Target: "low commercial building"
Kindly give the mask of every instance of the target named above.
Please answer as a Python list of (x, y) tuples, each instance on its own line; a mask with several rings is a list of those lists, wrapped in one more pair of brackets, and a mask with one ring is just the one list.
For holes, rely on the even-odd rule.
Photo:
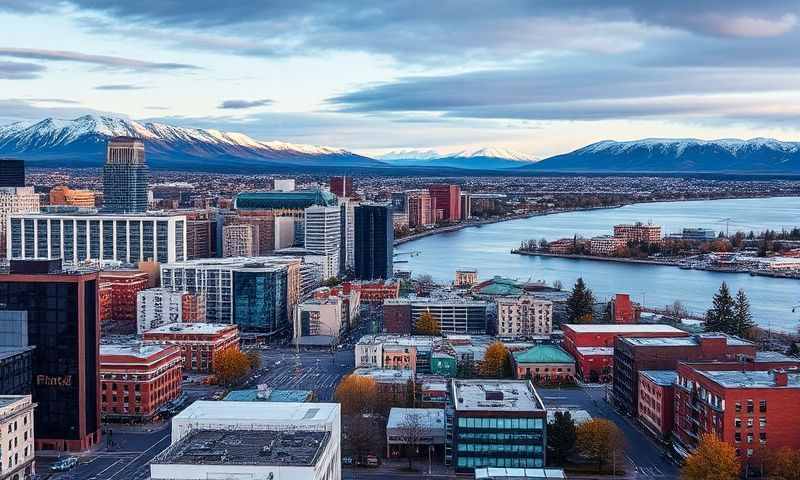
[(0, 446), (3, 446), (0, 450), (0, 479), (19, 480), (33, 478), (35, 470), (34, 431), (34, 412), (36, 405), (32, 400), (31, 395), (0, 395)]
[(455, 274), (455, 279), (454, 286), (459, 288), (470, 287), (478, 282), (477, 269), (458, 269)]
[(94, 192), (87, 190), (72, 189), (64, 185), (53, 187), (49, 193), (49, 205), (57, 205), (72, 206), (88, 208), (95, 208), (95, 196)]
[(147, 331), (169, 323), (186, 323), (205, 322), (205, 298), (201, 295), (197, 295), (186, 292), (176, 292), (166, 288), (152, 288), (139, 291), (137, 295), (137, 333), (140, 335)]
[(293, 342), (297, 345), (314, 345), (331, 347), (337, 343), (344, 330), (346, 324), (345, 319), (348, 314), (346, 307), (339, 296), (329, 296), (325, 291), (297, 305), (294, 317)]
[(530, 296), (522, 296), (515, 298), (500, 298), (496, 299), (497, 309), (497, 332), (499, 336), (515, 338), (538, 336), (549, 336), (552, 330), (553, 302)]
[(418, 320), (424, 313), (429, 314), (436, 320), (442, 333), (485, 334), (487, 329), (487, 303), (483, 301), (473, 301), (465, 300), (459, 297), (438, 299), (436, 298), (420, 297), (418, 298), (407, 298), (389, 299), (384, 301), (384, 310), (388, 306), (391, 313), (394, 317), (391, 323), (403, 326), (398, 330), (406, 330), (406, 325), (411, 325), (413, 331)]
[(600, 256), (610, 256), (614, 255), (622, 248), (626, 246), (626, 241), (622, 238), (614, 236), (604, 235), (606, 236), (600, 236), (592, 237), (589, 242), (589, 250), (591, 255)]
[(172, 419), (171, 445), (151, 462), (150, 475), (153, 480), (202, 480), (227, 477), (281, 480), (341, 480), (341, 422), (340, 405), (331, 403), (270, 403), (267, 409), (262, 402), (196, 401)]
[(368, 282), (360, 282), (361, 294), (361, 301), (367, 303), (382, 303), (387, 299), (395, 299), (399, 297), (400, 286), (399, 282), (388, 281)]
[[(444, 358), (434, 367), (433, 357), (439, 352), (444, 353), (444, 340), (440, 337), (383, 334), (385, 335), (365, 335), (355, 344), (355, 367), (399, 369), (408, 368), (414, 372), (431, 373), (434, 368), (441, 371), (445, 371), (455, 367), (447, 364)], [(395, 353), (386, 355), (387, 350)]]
[(435, 459), (439, 460), (443, 456), (446, 441), (445, 426), (445, 414), (443, 409), (435, 408), (392, 408), (390, 412), (386, 427), (387, 453), (387, 458), (395, 458), (409, 454), (405, 449), (410, 448), (414, 449), (413, 456), (426, 456), (430, 455)]
[(618, 337), (615, 342), (613, 368), (613, 399), (616, 407), (626, 413), (636, 415), (638, 405), (639, 375), (640, 370), (675, 370), (679, 361), (714, 361), (756, 359), (756, 344), (736, 337), (717, 333), (705, 333), (686, 337)]
[(512, 356), (515, 378), (531, 380), (535, 383), (573, 383), (575, 373), (575, 359), (560, 347), (555, 345), (542, 344), (523, 351), (513, 352)]
[(674, 420), (674, 384), (677, 377), (676, 370), (643, 370), (639, 373), (637, 414), (640, 424), (656, 438), (660, 440), (667, 440), (671, 434)]
[(555, 254), (570, 254), (574, 253), (575, 248), (577, 241), (576, 239), (567, 238), (563, 238), (547, 243), (547, 252)]
[(238, 390), (232, 390), (222, 399), (225, 401), (253, 401), (276, 402), (286, 402), (301, 403), (314, 401), (315, 395), (312, 390), (296, 390), (276, 389), (270, 388), (265, 385), (259, 385), (259, 387), (254, 389)]
[(614, 343), (617, 337), (686, 337), (690, 334), (669, 325), (655, 324), (565, 324), (561, 326), (565, 337), (561, 346), (576, 359), (577, 374), (584, 380), (593, 382), (602, 381), (608, 381), (612, 372), (614, 356)]
[(613, 227), (614, 236), (622, 239), (626, 245), (628, 242), (641, 243), (657, 243), (661, 241), (662, 237), (661, 226), (653, 224), (645, 224), (638, 222), (634, 224), (618, 224)]
[(800, 373), (781, 369), (766, 371), (718, 370), (714, 365), (708, 366), (702, 363), (679, 363), (675, 385), (674, 446), (679, 454), (686, 455), (695, 449), (702, 434), (711, 434), (734, 447), (737, 455), (745, 464), (759, 465), (767, 452), (773, 452), (785, 447), (795, 449), (800, 448), (800, 438), (797, 434), (796, 420), (800, 414)]
[(182, 368), (183, 360), (179, 346), (163, 345), (135, 345), (100, 345), (101, 414), (104, 421), (133, 421), (142, 422), (151, 420), (164, 405), (180, 396), (182, 389)]
[(490, 467), (533, 468), (545, 466), (547, 412), (541, 399), (530, 381), (481, 379), (477, 380), (451, 380), (451, 390), (452, 414), (452, 443), (446, 451), (446, 459), (451, 459), (457, 473), (471, 472), (476, 469)]
[(228, 349), (239, 349), (239, 335), (238, 326), (232, 325), (205, 323), (175, 323), (166, 325), (144, 332), (143, 341), (149, 344), (162, 344), (179, 346), (183, 357), (183, 368), (188, 371), (208, 373), (212, 373), (214, 356)]
[(551, 468), (527, 468), (523, 469), (517, 468), (481, 468), (475, 470), (475, 480), (559, 480), (567, 478), (563, 469)]
[(414, 374), (410, 369), (400, 370), (376, 368), (356, 368), (351, 375), (371, 378), (376, 382), (379, 394), (385, 403), (405, 405), (409, 399), (409, 386), (414, 380)]

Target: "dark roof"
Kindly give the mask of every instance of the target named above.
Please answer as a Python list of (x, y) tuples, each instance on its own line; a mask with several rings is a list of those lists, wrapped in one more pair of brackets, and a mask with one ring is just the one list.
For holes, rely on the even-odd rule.
[(313, 205), (330, 206), (336, 205), (336, 196), (330, 192), (317, 189), (318, 190), (294, 191), (287, 192), (283, 191), (247, 192), (240, 193), (235, 197), (234, 208), (240, 210), (296, 209), (304, 209)]

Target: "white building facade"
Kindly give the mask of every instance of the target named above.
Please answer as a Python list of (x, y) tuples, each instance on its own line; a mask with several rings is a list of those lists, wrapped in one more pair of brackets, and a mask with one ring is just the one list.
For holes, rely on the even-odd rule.
[(0, 462), (0, 480), (20, 480), (32, 477), (34, 469), (34, 411), (36, 404), (32, 402), (32, 397), (28, 395), (1, 395), (0, 400)]
[(305, 249), (309, 251), (325, 255), (325, 263), (323, 267), (323, 278), (339, 277), (339, 264), (341, 244), (341, 212), (339, 207), (312, 206), (305, 209), (304, 235)]
[(517, 298), (497, 298), (497, 313), (498, 335), (508, 337), (550, 336), (552, 329), (553, 302), (529, 296), (522, 296)]
[(10, 216), (14, 214), (37, 213), (40, 209), (40, 202), (39, 195), (35, 193), (33, 187), (4, 187), (0, 189), (0, 251), (3, 255), (7, 255), (7, 231)]

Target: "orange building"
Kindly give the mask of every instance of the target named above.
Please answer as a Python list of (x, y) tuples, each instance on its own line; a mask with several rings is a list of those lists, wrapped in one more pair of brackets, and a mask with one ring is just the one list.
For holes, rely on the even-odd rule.
[(148, 331), (143, 334), (144, 342), (150, 344), (163, 344), (179, 346), (184, 360), (184, 369), (191, 371), (209, 373), (213, 372), (213, 360), (215, 355), (232, 348), (238, 350), (240, 339), (238, 325), (205, 323), (172, 323)]
[(399, 298), (400, 283), (394, 282), (384, 281), (386, 282), (361, 283), (361, 302), (372, 303), (382, 303), (386, 299)]
[(148, 288), (149, 280), (149, 274), (135, 270), (120, 270), (116, 271), (104, 271), (99, 274), (101, 289), (106, 288), (111, 288), (110, 301), (110, 319), (120, 321), (129, 321), (135, 324), (137, 316), (137, 295), (139, 291)]
[(181, 394), (182, 372), (183, 360), (179, 346), (163, 345), (100, 345), (101, 413), (104, 420), (122, 420), (147, 421), (153, 418), (161, 407)]
[(87, 190), (73, 190), (66, 186), (56, 186), (51, 189), (49, 193), (49, 205), (63, 205), (92, 208), (95, 207), (95, 196), (94, 192)]

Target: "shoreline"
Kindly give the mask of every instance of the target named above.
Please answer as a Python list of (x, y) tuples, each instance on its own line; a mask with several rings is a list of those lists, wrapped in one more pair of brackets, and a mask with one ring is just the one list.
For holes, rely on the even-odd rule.
[[(678, 263), (660, 260), (627, 258), (619, 257), (610, 257), (589, 255), (577, 254), (564, 254), (541, 252), (522, 251), (514, 248), (510, 253), (518, 255), (552, 257), (559, 258), (576, 259), (611, 262), (656, 265), (679, 267)], [(729, 272), (732, 273), (748, 273), (746, 272)]]
[(713, 198), (677, 199), (655, 200), (640, 201), (606, 206), (578, 208), (572, 209), (560, 209), (551, 211), (537, 212), (509, 217), (497, 218), (457, 224), (433, 229), (423, 232), (394, 240), (393, 244), (395, 247), (416, 240), (430, 236), (451, 232), (458, 231), (462, 229), (505, 222), (532, 218), (536, 217), (566, 213), (598, 210), (615, 209), (631, 205), (654, 203), (665, 203), (686, 202), (749, 199), (772, 198), (779, 198), (783, 197), (792, 198), (800, 197), (800, 195), (779, 195), (771, 196), (768, 195), (764, 196), (744, 196)]

